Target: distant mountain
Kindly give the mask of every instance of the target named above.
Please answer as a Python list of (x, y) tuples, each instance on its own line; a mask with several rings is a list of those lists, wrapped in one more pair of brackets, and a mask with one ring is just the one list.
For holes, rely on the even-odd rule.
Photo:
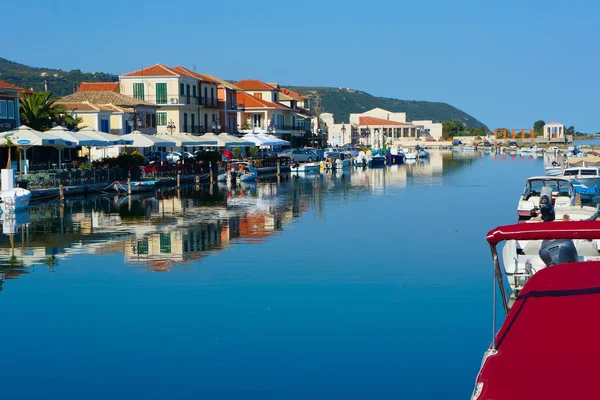
[(81, 82), (86, 82), (109, 81), (113, 82), (118, 80), (118, 76), (104, 73), (89, 73), (78, 70), (64, 71), (55, 69), (31, 67), (0, 58), (0, 80), (14, 84), (27, 89), (32, 89), (38, 91), (43, 91), (45, 80), (49, 91), (58, 96), (62, 96), (72, 94), (77, 88)]
[[(304, 94), (314, 96), (321, 95), (322, 111), (333, 113), (337, 121), (348, 122), (350, 113), (359, 113), (378, 107), (395, 112), (407, 112), (407, 121), (429, 119), (438, 122), (453, 120), (458, 120), (473, 128), (486, 127), (483, 123), (466, 113), (446, 103), (437, 102), (402, 100), (389, 98), (377, 97), (363, 91), (343, 88), (284, 86), (295, 91), (299, 90)], [(46, 82), (48, 89), (57, 96), (72, 94), (82, 82), (114, 82), (118, 80), (118, 76), (112, 74), (83, 72), (79, 70), (64, 71), (56, 69), (32, 67), (0, 58), (0, 79), (27, 89), (42, 91)]]
[(418, 120), (431, 120), (438, 122), (457, 120), (465, 123), (467, 127), (475, 128), (482, 127), (487, 128), (482, 122), (461, 110), (446, 103), (425, 101), (403, 100), (381, 97), (377, 97), (363, 91), (344, 88), (292, 86), (283, 86), (295, 91), (300, 90), (301, 94), (309, 95), (314, 98), (317, 93), (321, 95), (323, 112), (333, 113), (337, 122), (349, 122), (349, 113), (359, 113), (378, 107), (394, 112), (407, 112), (407, 121)]

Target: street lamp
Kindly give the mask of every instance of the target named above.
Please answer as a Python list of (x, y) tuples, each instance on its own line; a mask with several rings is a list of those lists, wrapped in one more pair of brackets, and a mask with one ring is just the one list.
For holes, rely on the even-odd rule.
[(174, 123), (171, 118), (166, 128), (172, 136), (173, 134), (173, 133), (176, 128), (175, 124)]
[(268, 126), (267, 129), (269, 133), (272, 133), (274, 130), (274, 125), (273, 121), (271, 121)]
[(345, 124), (343, 124), (341, 129), (342, 137), (342, 143), (340, 144), (344, 145), (345, 143), (345, 137), (346, 131)]
[(130, 125), (132, 125), (133, 131), (137, 130), (138, 127), (141, 127), (142, 123), (141, 117), (139, 112), (137, 112), (134, 110), (131, 114), (129, 119), (130, 121)]
[(217, 131), (221, 129), (221, 126), (220, 119), (217, 117), (215, 121), (213, 121), (212, 125), (213, 133), (217, 134)]
[(365, 130), (365, 143), (363, 144), (367, 145), (369, 140), (370, 130), (368, 126), (367, 126)]

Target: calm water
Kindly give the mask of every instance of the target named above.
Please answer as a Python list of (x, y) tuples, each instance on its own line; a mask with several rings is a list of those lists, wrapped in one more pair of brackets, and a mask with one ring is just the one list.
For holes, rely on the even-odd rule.
[(517, 198), (528, 176), (542, 173), (543, 160), (520, 156), (460, 155), (433, 153), (430, 161), (387, 169), (266, 182), (233, 190), (207, 187), (165, 191), (150, 197), (129, 199), (109, 196), (35, 206), (14, 221), (4, 216), (0, 250), (4, 279), (0, 293), (2, 354), (0, 358), (1, 395), (3, 399), (166, 399), (368, 399), (468, 399), (483, 353), (491, 338), (491, 260), (484, 233), (495, 226), (515, 222)]

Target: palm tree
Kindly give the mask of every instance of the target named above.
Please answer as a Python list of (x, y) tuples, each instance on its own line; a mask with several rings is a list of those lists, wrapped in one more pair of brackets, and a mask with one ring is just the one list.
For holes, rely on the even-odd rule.
[(40, 131), (45, 131), (50, 129), (54, 123), (58, 123), (63, 121), (67, 111), (64, 105), (56, 104), (57, 98), (53, 98), (51, 92), (35, 92), (33, 93), (27, 93), (23, 94), (20, 100), (20, 114), (22, 123), (33, 129)]

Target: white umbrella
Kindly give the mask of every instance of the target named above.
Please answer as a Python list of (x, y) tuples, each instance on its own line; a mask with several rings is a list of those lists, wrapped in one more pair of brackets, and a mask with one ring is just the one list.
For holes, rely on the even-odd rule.
[(77, 143), (59, 138), (55, 135), (37, 131), (23, 125), (11, 132), (8, 136), (12, 142), (22, 147), (26, 151), (29, 147), (38, 146), (50, 146), (59, 150), (59, 168), (61, 168), (62, 156), (62, 149), (67, 148), (72, 148), (77, 146)]
[(266, 140), (270, 140), (273, 144), (271, 145), (276, 146), (286, 146), (290, 145), (290, 142), (279, 138), (275, 136), (263, 133), (260, 133), (256, 135), (256, 136), (262, 139), (263, 138)]
[(170, 140), (163, 135), (158, 136), (156, 135), (147, 135), (137, 131), (119, 137), (123, 140), (127, 140), (132, 142), (131, 146), (136, 147), (168, 147), (177, 146), (174, 140)]
[(230, 135), (226, 132), (223, 132), (218, 135), (219, 140), (220, 139), (226, 143), (225, 147), (249, 147), (254, 146), (254, 142), (247, 140), (246, 140)]
[(164, 133), (165, 134), (161, 133), (156, 135), (157, 138), (168, 140), (175, 142), (177, 147), (189, 146), (193, 146), (212, 145), (217, 144), (217, 140), (204, 139), (200, 136), (195, 136), (183, 134), (174, 134), (172, 135)]
[(251, 141), (257, 146), (271, 146), (275, 144), (275, 142), (267, 138), (262, 137), (264, 138), (259, 137), (255, 134), (251, 133), (249, 133), (243, 136), (242, 135), (242, 139), (249, 141)]
[(115, 135), (95, 130), (89, 127), (87, 127), (80, 130), (79, 133), (82, 133), (88, 136), (95, 137), (99, 139), (105, 139), (110, 143), (107, 145), (132, 145), (133, 141), (131, 140), (123, 139), (123, 136)]

